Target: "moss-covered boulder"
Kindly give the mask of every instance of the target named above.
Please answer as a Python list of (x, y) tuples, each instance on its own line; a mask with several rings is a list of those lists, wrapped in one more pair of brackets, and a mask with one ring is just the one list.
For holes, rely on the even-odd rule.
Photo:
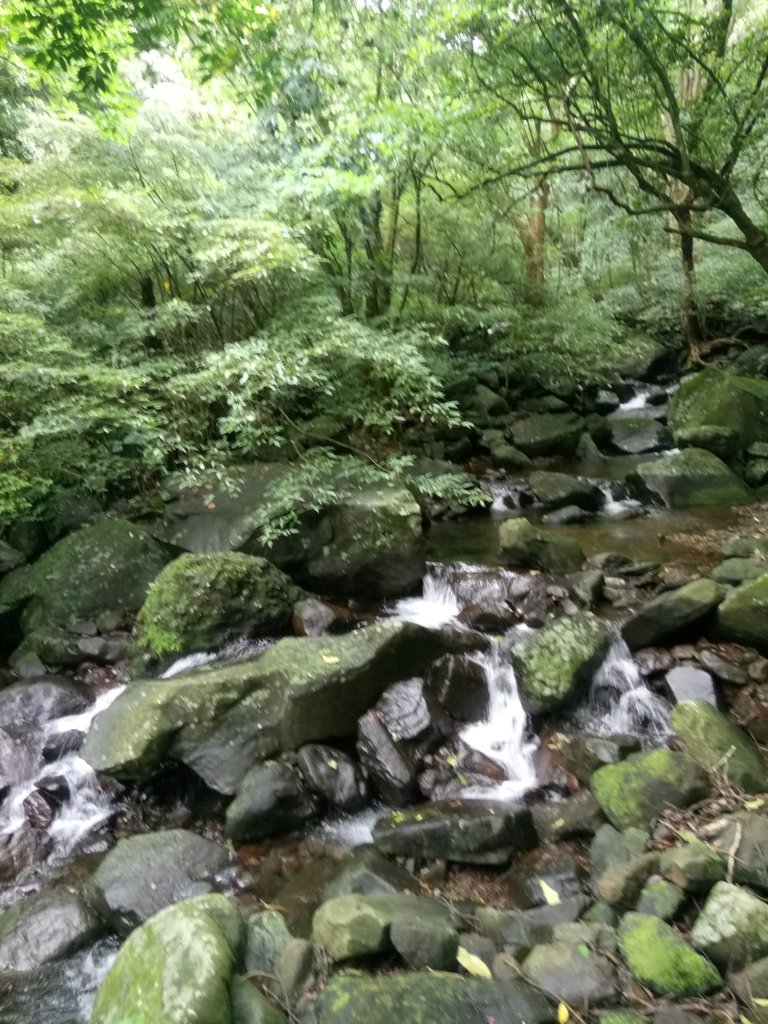
[(432, 660), (447, 650), (441, 635), (412, 624), (388, 622), (361, 629), (340, 637), (284, 638), (258, 659), (224, 667), (213, 667), (169, 679), (135, 680), (94, 722), (81, 753), (94, 769), (126, 779), (149, 777), (167, 756), (185, 762), (213, 788), (225, 793), (234, 793), (246, 772), (257, 762), (306, 743), (356, 734), (358, 720), (393, 682), (424, 672)]
[(461, 977), (456, 974), (431, 972), (394, 976), (370, 977), (340, 974), (334, 977), (319, 996), (315, 1011), (317, 1024), (392, 1024), (397, 1021), (409, 1024), (487, 1024), (491, 1020), (508, 1023), (544, 1024), (554, 1018), (545, 997), (523, 981), (497, 981), (486, 979)]
[(511, 430), (511, 442), (520, 450), (529, 456), (552, 455), (568, 456), (573, 454), (584, 427), (584, 420), (579, 416), (570, 412), (562, 413), (542, 413), (534, 414), (514, 424)]
[(260, 1021), (264, 1024), (284, 1024), (285, 1016), (268, 1003), (254, 987), (252, 993), (240, 989), (248, 983), (237, 977), (236, 971), (242, 951), (243, 925), (238, 909), (224, 896), (211, 895), (177, 904), (162, 911), (131, 934), (119, 952), (98, 993), (90, 1024), (188, 1024), (192, 1021), (239, 1024), (243, 1021)]
[(708, 791), (708, 782), (705, 772), (686, 754), (661, 748), (646, 753), (631, 755), (627, 760), (600, 768), (592, 777), (591, 786), (594, 795), (609, 820), (616, 828), (645, 827), (667, 807), (685, 807), (705, 796)]
[(708, 368), (685, 379), (671, 401), (668, 420), (676, 444), (694, 446), (708, 450), (727, 460), (733, 459), (755, 442), (768, 441), (768, 380), (740, 376), (715, 368)]
[(751, 558), (729, 558), (722, 562), (712, 570), (711, 577), (719, 583), (735, 586), (751, 581), (768, 572), (768, 565), (765, 561)]
[(591, 612), (583, 612), (571, 617), (563, 617), (539, 631), (532, 639), (525, 639), (514, 646), (511, 654), (522, 695), (529, 708), (536, 713), (553, 710), (573, 697), (580, 683), (587, 683), (607, 652), (611, 639), (611, 634), (607, 626)]
[(143, 656), (151, 660), (187, 652), (217, 648), (229, 640), (242, 636), (262, 636), (285, 631), (290, 624), (293, 604), (305, 594), (282, 572), (265, 559), (240, 553), (229, 552), (209, 555), (184, 554), (168, 564), (151, 585), (137, 618), (137, 647)]
[(584, 552), (577, 543), (550, 530), (536, 528), (525, 518), (505, 520), (499, 530), (499, 555), (504, 564), (515, 567), (541, 570), (551, 572), (568, 572), (578, 570), (584, 562)]
[(80, 529), (59, 541), (32, 564), (13, 571), (0, 582), (0, 613), (23, 608), (20, 627), (27, 638), (27, 649), (34, 650), (61, 627), (88, 620), (95, 620), (105, 613), (117, 618), (136, 612), (144, 601), (149, 585), (169, 560), (169, 553), (141, 527), (122, 519), (105, 519), (97, 524)]
[(731, 722), (707, 701), (692, 700), (678, 703), (671, 713), (671, 726), (682, 740), (688, 755), (709, 771), (717, 768), (733, 785), (750, 793), (764, 792), (768, 786), (768, 774), (758, 748), (748, 735)]
[(764, 653), (768, 653), (768, 572), (751, 581), (745, 583), (727, 596), (718, 609), (716, 624), (717, 633), (719, 638), (755, 647)]
[(692, 943), (722, 968), (738, 969), (768, 954), (768, 904), (746, 890), (728, 882), (721, 881), (714, 886), (701, 912), (695, 922), (691, 934)]
[(622, 626), (623, 637), (631, 649), (636, 650), (657, 645), (682, 633), (690, 627), (703, 621), (725, 599), (727, 592), (725, 587), (708, 579), (699, 579), (685, 585), (676, 590), (665, 592), (641, 606), (639, 610), (630, 616)]
[(701, 506), (736, 505), (748, 503), (752, 499), (748, 488), (714, 453), (700, 448), (688, 448), (638, 464), (626, 480), (633, 493), (642, 500), (649, 500), (676, 509)]
[(604, 504), (604, 497), (599, 487), (592, 481), (585, 478), (564, 473), (536, 470), (529, 475), (528, 482), (537, 500), (549, 508), (561, 508), (572, 504), (589, 511), (596, 511)]
[(689, 945), (666, 923), (655, 917), (630, 912), (622, 920), (619, 931), (619, 943), (622, 954), (634, 977), (657, 994), (681, 997), (705, 995), (722, 986), (722, 978), (713, 964)]

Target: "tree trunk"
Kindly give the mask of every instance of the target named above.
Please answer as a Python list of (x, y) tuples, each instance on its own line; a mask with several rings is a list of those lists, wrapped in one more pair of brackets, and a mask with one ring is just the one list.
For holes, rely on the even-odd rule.
[(689, 208), (682, 208), (674, 214), (679, 232), (682, 276), (682, 291), (681, 312), (682, 328), (688, 362), (700, 362), (701, 325), (699, 320), (695, 292), (695, 273), (694, 240), (691, 234), (691, 214)]
[(376, 195), (371, 201), (361, 207), (360, 214), (363, 230), (369, 277), (366, 285), (365, 312), (367, 319), (375, 319), (387, 314), (391, 300), (391, 283), (388, 273), (388, 258), (384, 243), (381, 225), (383, 206), (380, 195)]

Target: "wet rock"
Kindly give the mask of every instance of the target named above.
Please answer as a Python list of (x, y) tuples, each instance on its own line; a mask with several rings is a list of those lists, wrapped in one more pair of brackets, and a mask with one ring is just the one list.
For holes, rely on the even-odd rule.
[(0, 690), (0, 727), (12, 737), (24, 738), (33, 730), (55, 719), (84, 711), (89, 703), (87, 697), (70, 682), (52, 678), (48, 681), (17, 683)]
[(245, 966), (247, 973), (262, 976), (273, 975), (276, 962), (292, 938), (282, 914), (272, 909), (250, 914), (246, 921)]
[(525, 518), (507, 520), (501, 524), (499, 531), (500, 558), (505, 564), (518, 567), (555, 572), (566, 572), (579, 570), (584, 560), (584, 553), (577, 543), (568, 539), (535, 527)]
[(36, 790), (34, 790), (23, 800), (23, 808), (25, 816), (27, 820), (33, 829), (39, 829), (43, 830), (48, 828), (53, 820), (55, 813), (54, 809), (44, 795)]
[(295, 767), (291, 763), (274, 761), (254, 766), (244, 777), (234, 799), (227, 809), (225, 829), (225, 834), (235, 842), (247, 842), (294, 830), (306, 824), (318, 811), (318, 803), (310, 792), (305, 788)]
[(365, 805), (367, 797), (367, 786), (359, 766), (344, 753), (327, 746), (315, 744), (308, 744), (301, 748), (296, 755), (296, 763), (306, 786), (310, 791), (330, 805), (348, 813), (352, 813), (362, 809)]
[(702, 579), (685, 585), (677, 590), (665, 592), (644, 605), (623, 624), (622, 633), (631, 650), (653, 646), (678, 634), (689, 627), (700, 622), (715, 609), (726, 596), (726, 589), (710, 580)]
[(551, 1019), (551, 1011), (544, 996), (520, 980), (501, 981), (460, 977), (455, 974), (435, 972), (373, 978), (337, 974), (319, 996), (315, 1011), (317, 1024), (358, 1024), (363, 1020), (370, 1024), (390, 1024), (394, 1021), (415, 1022), (422, 1024), (486, 1024), (490, 1020), (507, 1022), (524, 1021), (528, 1024), (543, 1024)]
[(627, 454), (641, 454), (656, 451), (661, 447), (667, 433), (662, 424), (656, 419), (646, 416), (637, 416), (623, 415), (609, 418), (611, 441), (612, 446), (620, 452)]
[(636, 828), (630, 828), (620, 831), (605, 823), (597, 832), (590, 848), (590, 860), (593, 883), (597, 884), (602, 874), (607, 870), (643, 855), (649, 838), (646, 831)]
[(163, 680), (134, 680), (111, 706), (96, 718), (82, 751), (83, 758), (97, 770), (123, 778), (147, 778), (169, 755), (183, 761), (220, 793), (233, 793), (248, 769), (258, 761), (311, 742), (355, 735), (359, 716), (371, 707), (390, 683), (424, 669), (437, 656), (450, 650), (450, 639), (409, 623), (382, 623), (338, 637), (288, 638), (279, 641), (258, 659)]
[(28, 971), (68, 955), (93, 941), (104, 926), (94, 910), (76, 895), (60, 890), (33, 895), (0, 913), (0, 970)]
[(336, 612), (331, 606), (316, 598), (310, 597), (296, 602), (293, 608), (292, 617), (292, 625), (294, 633), (298, 636), (319, 636), (328, 632), (336, 621)]
[(735, 686), (745, 686), (749, 680), (747, 669), (731, 660), (719, 654), (714, 649), (706, 648), (698, 652), (698, 659), (703, 668), (714, 675), (719, 681)]
[(550, 944), (536, 946), (522, 964), (522, 976), (554, 1000), (562, 1001), (573, 1008), (601, 1005), (615, 1000), (618, 994), (615, 968), (608, 958), (592, 951), (586, 944), (571, 944), (563, 942), (557, 942)]
[(664, 749), (658, 749), (645, 753), (632, 755), (620, 764), (604, 766), (593, 775), (591, 785), (595, 797), (611, 823), (619, 828), (646, 826), (667, 807), (685, 807), (708, 794), (708, 779), (698, 764), (685, 754)]
[(133, 836), (119, 841), (103, 860), (89, 882), (89, 889), (94, 895), (95, 905), (106, 913), (114, 929), (123, 934), (147, 920), (164, 907), (188, 898), (210, 892), (215, 886), (216, 876), (230, 864), (230, 854), (219, 845), (194, 833), (181, 830), (169, 830), (150, 834)]
[(339, 896), (354, 893), (365, 895), (396, 892), (420, 892), (420, 887), (412, 875), (397, 863), (384, 856), (375, 848), (371, 846), (357, 847), (348, 859), (334, 872), (333, 876), (322, 888), (322, 901)]
[(713, 579), (720, 583), (737, 586), (741, 584), (757, 578), (768, 571), (768, 564), (764, 561), (740, 558), (732, 558), (724, 561), (713, 569), (710, 574)]
[(608, 764), (616, 764), (641, 748), (639, 737), (622, 735), (602, 736), (583, 734), (569, 737), (562, 743), (562, 753), (568, 768), (581, 783), (588, 784), (595, 772), (601, 767)]
[(594, 518), (595, 513), (589, 512), (576, 505), (568, 505), (549, 512), (542, 517), (542, 523), (549, 525), (566, 525), (580, 523), (588, 521)]
[(571, 837), (594, 834), (604, 821), (604, 816), (595, 798), (589, 790), (582, 790), (560, 802), (535, 804), (532, 808), (533, 821), (538, 835), (542, 842), (557, 842)]
[(560, 619), (543, 629), (531, 639), (520, 642), (512, 648), (511, 656), (523, 698), (534, 713), (552, 710), (573, 697), (580, 683), (587, 682), (607, 651), (612, 636), (605, 624), (590, 612), (583, 612), (572, 617)]
[(241, 636), (263, 636), (286, 631), (290, 623), (294, 604), (303, 594), (279, 569), (265, 559), (241, 553), (228, 552), (207, 555), (184, 554), (168, 564), (152, 583), (137, 617), (136, 644), (148, 662), (187, 652), (217, 648)]
[(529, 475), (529, 483), (537, 500), (548, 509), (556, 509), (568, 506), (575, 506), (590, 512), (598, 511), (602, 507), (604, 499), (599, 487), (590, 480), (569, 474), (537, 470)]
[(50, 850), (52, 842), (48, 834), (35, 829), (25, 820), (23, 824), (13, 832), (0, 836), (0, 880), (17, 882), (26, 875), (30, 868), (37, 866), (45, 860)]
[[(284, 1012), (266, 998), (258, 988), (248, 979), (234, 975), (231, 979), (229, 991), (232, 1011), (232, 1024), (288, 1024), (288, 1018)], [(282, 996), (276, 1000), (281, 1006), (285, 1004), (285, 1000)]]
[(687, 996), (704, 995), (722, 986), (722, 979), (714, 966), (690, 946), (666, 923), (657, 918), (630, 912), (622, 920), (619, 931), (619, 942), (622, 954), (635, 978), (658, 995)]
[(14, 737), (0, 729), (0, 794), (9, 790), (13, 785), (36, 774), (38, 763), (37, 754), (33, 747), (22, 738)]
[(693, 700), (706, 702), (716, 707), (717, 699), (712, 678), (708, 672), (689, 666), (680, 666), (668, 672), (664, 680), (676, 703)]
[(284, 947), (274, 966), (274, 977), (269, 979), (266, 986), (269, 993), (283, 1005), (293, 1006), (311, 977), (314, 964), (314, 956), (311, 943), (305, 939), (293, 938)]
[(492, 801), (474, 800), (457, 800), (423, 805), (388, 815), (377, 822), (373, 831), (375, 845), (386, 855), (429, 859), (438, 858), (456, 862), (482, 864), (507, 864), (515, 852), (532, 848), (536, 841), (530, 810)]
[(77, 752), (81, 747), (85, 739), (85, 733), (78, 730), (68, 730), (68, 731), (51, 735), (44, 746), (42, 753), (43, 760), (47, 763), (54, 763), (70, 753)]
[(768, 1024), (768, 958), (764, 958), (748, 965), (742, 970), (729, 976), (728, 981), (729, 987), (748, 1008), (748, 1018), (758, 1024)]
[(313, 916), (312, 937), (315, 946), (333, 963), (357, 957), (380, 953), (393, 949), (391, 930), (397, 921), (407, 922), (418, 921), (426, 925), (452, 927), (453, 921), (450, 909), (444, 904), (432, 899), (408, 894), (379, 894), (368, 896), (349, 894), (332, 899), (322, 904)]
[(721, 968), (739, 969), (751, 961), (759, 959), (768, 953), (768, 905), (749, 892), (735, 885), (722, 881), (715, 885), (693, 927), (691, 937), (693, 944)]
[(434, 663), (429, 672), (427, 679), (427, 686), (444, 710), (455, 719), (466, 722), (471, 722), (484, 720), (488, 710), (489, 698), (487, 677), (483, 665), (477, 660), (465, 655), (445, 655)]
[(384, 726), (394, 741), (416, 739), (422, 736), (432, 725), (430, 713), (424, 694), (424, 684), (422, 679), (415, 678), (396, 683), (387, 689), (377, 703), (375, 708)]
[(512, 904), (521, 909), (527, 909), (548, 904), (553, 891), (560, 900), (582, 894), (582, 872), (572, 856), (555, 848), (544, 847), (532, 851), (515, 860), (515, 864), (501, 877), (500, 882), (505, 885)]
[(373, 710), (364, 715), (360, 720), (358, 727), (357, 752), (361, 762), (367, 772), (373, 789), (388, 803), (397, 806), (404, 806), (418, 797), (417, 766), (411, 749), (404, 743), (399, 744), (394, 741), (377, 711)]
[(627, 479), (632, 493), (641, 500), (651, 500), (674, 509), (700, 506), (745, 504), (751, 500), (750, 492), (738, 477), (715, 455), (700, 448), (692, 447), (637, 465)]
[(594, 402), (594, 407), (597, 412), (604, 415), (608, 414), (616, 410), (620, 403), (619, 397), (614, 392), (607, 389), (598, 389), (595, 395)]
[(689, 756), (708, 771), (720, 770), (730, 782), (741, 789), (751, 793), (764, 791), (768, 783), (768, 774), (759, 751), (752, 739), (734, 725), (712, 705), (700, 700), (689, 700), (675, 706), (671, 716), (671, 726), (682, 741)]
[(587, 608), (592, 608), (601, 600), (603, 591), (604, 575), (600, 570), (592, 569), (570, 574), (565, 578), (570, 591), (577, 600)]
[(448, 924), (402, 920), (393, 921), (390, 931), (390, 938), (393, 946), (409, 967), (415, 970), (429, 969), (438, 971), (443, 970), (452, 970), (456, 965), (456, 956), (458, 948), (458, 932)]
[(490, 443), (490, 457), (493, 464), (500, 468), (515, 472), (527, 470), (531, 468), (533, 464), (529, 456), (513, 445), (506, 442), (502, 437), (494, 440)]
[(695, 445), (715, 453), (723, 458), (731, 459), (757, 442), (768, 440), (768, 429), (765, 424), (768, 410), (768, 386), (765, 380), (738, 376), (710, 366), (703, 371), (685, 378), (671, 401), (669, 413), (669, 423), (676, 445), (682, 446)]
[(763, 653), (768, 653), (768, 619), (765, 614), (765, 609), (768, 604), (768, 572), (755, 579), (742, 585), (728, 595), (718, 609), (716, 627), (718, 638), (755, 647)]
[(496, 603), (472, 604), (464, 607), (459, 614), (458, 618), (460, 622), (475, 629), (498, 632), (502, 632), (520, 619), (514, 608), (505, 603), (498, 602)]
[(643, 888), (637, 901), (636, 910), (639, 914), (654, 916), (666, 921), (672, 920), (686, 899), (686, 893), (677, 885), (664, 879), (657, 878), (647, 882)]
[(552, 455), (568, 456), (574, 452), (585, 423), (582, 418), (572, 413), (541, 413), (532, 415), (515, 423), (511, 429), (511, 439), (515, 446), (529, 456)]
[(728, 816), (726, 826), (713, 842), (714, 847), (721, 857), (728, 860), (733, 859), (733, 880), (737, 883), (768, 892), (768, 860), (765, 855), (768, 848), (768, 816), (764, 813), (756, 813), (745, 811)]
[(660, 873), (683, 890), (695, 893), (707, 892), (715, 883), (724, 879), (726, 874), (726, 864), (722, 857), (711, 847), (697, 838), (686, 836), (683, 845), (664, 850), (659, 859)]
[(613, 864), (601, 873), (595, 885), (596, 892), (603, 901), (612, 906), (622, 909), (628, 909), (635, 905), (649, 878), (658, 870), (659, 856), (654, 851), (635, 856), (624, 862)]
[(230, 986), (242, 939), (242, 921), (236, 907), (222, 896), (209, 896), (199, 900), (189, 900), (167, 908), (138, 928), (125, 942), (99, 991), (91, 1020), (93, 1024), (122, 1024), (125, 1020), (152, 1021), (164, 1024), (185, 1024), (193, 1020), (214, 1020), (223, 1024), (235, 1024), (231, 1011)]

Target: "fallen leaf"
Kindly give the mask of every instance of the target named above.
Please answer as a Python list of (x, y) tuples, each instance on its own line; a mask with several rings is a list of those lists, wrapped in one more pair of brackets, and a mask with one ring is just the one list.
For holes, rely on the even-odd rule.
[(466, 970), (471, 975), (482, 978), (491, 979), (492, 975), (490, 970), (483, 960), (479, 957), (471, 953), (463, 947), (458, 947), (456, 957), (458, 964)]
[(538, 880), (547, 905), (558, 905), (561, 901), (557, 892), (543, 880)]
[(329, 654), (322, 654), (322, 659), (325, 663), (330, 665), (337, 664), (341, 660), (337, 657)]
[(570, 1013), (569, 1009), (565, 1003), (561, 1001), (558, 1006), (557, 1015), (558, 1024), (567, 1024), (570, 1018)]

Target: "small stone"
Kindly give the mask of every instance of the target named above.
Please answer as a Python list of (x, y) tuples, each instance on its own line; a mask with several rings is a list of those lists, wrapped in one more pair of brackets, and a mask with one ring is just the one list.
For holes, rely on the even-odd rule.
[(312, 944), (307, 940), (300, 938), (292, 938), (282, 949), (274, 967), (274, 978), (268, 979), (267, 988), (273, 997), (283, 1003), (294, 1004), (301, 991), (311, 977), (314, 959)]
[(273, 973), (275, 964), (284, 948), (293, 939), (280, 912), (268, 910), (251, 914), (246, 922), (246, 937), (245, 966), (248, 974), (268, 975)]
[(599, 1005), (615, 1000), (618, 994), (616, 984), (615, 968), (609, 959), (591, 950), (585, 943), (571, 944), (563, 942), (555, 942), (550, 944), (536, 946), (522, 964), (522, 975), (551, 998), (575, 1007), (590, 1005)]
[(680, 666), (669, 671), (664, 679), (676, 703), (688, 700), (702, 700), (716, 706), (717, 702), (713, 681), (708, 672), (689, 666)]
[(590, 791), (585, 789), (558, 803), (544, 803), (534, 805), (532, 809), (533, 820), (538, 836), (542, 842), (554, 842), (575, 836), (594, 834), (605, 820), (599, 805)]
[(450, 970), (456, 967), (456, 956), (459, 943), (457, 931), (448, 924), (400, 920), (394, 922), (390, 930), (390, 937), (392, 944), (408, 966), (414, 969)]
[(744, 686), (748, 681), (748, 673), (745, 668), (722, 656), (710, 648), (706, 648), (698, 653), (698, 659), (703, 668), (712, 674), (722, 682), (735, 686)]
[(686, 894), (680, 887), (669, 881), (659, 878), (648, 881), (641, 891), (636, 907), (638, 913), (657, 917), (666, 921), (672, 920), (675, 916), (685, 900)]
[(662, 875), (685, 891), (699, 893), (708, 891), (717, 882), (725, 878), (726, 865), (722, 857), (708, 845), (695, 837), (688, 837), (683, 845), (666, 850), (660, 855), (659, 866)]
[(695, 922), (691, 933), (692, 943), (722, 968), (740, 968), (750, 962), (768, 954), (768, 905), (749, 892), (731, 883), (721, 881), (714, 886), (699, 916)]

